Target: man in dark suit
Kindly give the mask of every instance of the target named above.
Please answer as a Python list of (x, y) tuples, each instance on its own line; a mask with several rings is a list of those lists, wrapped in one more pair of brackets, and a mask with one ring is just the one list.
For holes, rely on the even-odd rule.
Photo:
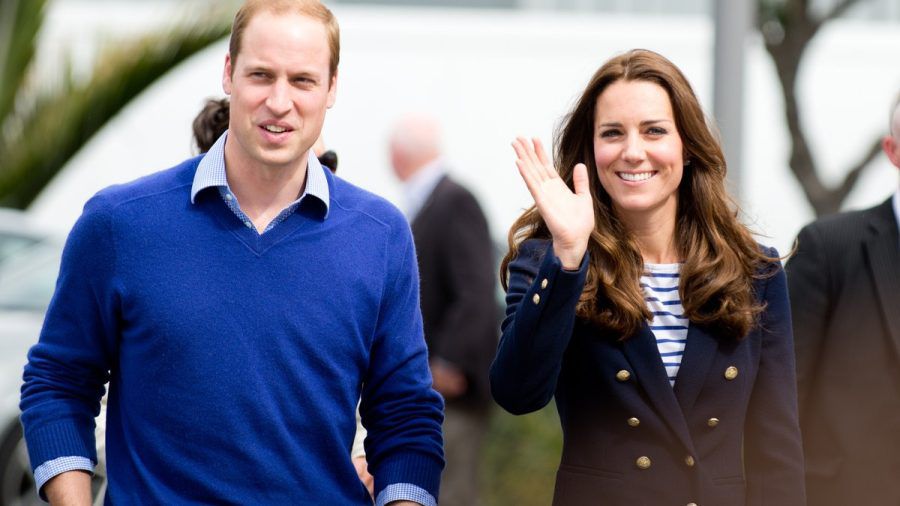
[[(900, 191), (896, 191), (892, 197), (874, 208), (825, 217), (804, 227), (798, 236), (797, 251), (787, 264), (798, 373), (800, 418), (806, 462), (806, 484), (810, 506), (843, 506), (851, 504), (900, 505), (900, 363), (900, 210)], [(883, 149), (892, 163), (900, 169), (900, 103), (899, 99), (892, 110), (889, 134), (883, 140)]]
[(478, 505), (478, 468), (482, 438), (487, 428), (490, 400), (488, 371), (496, 349), (499, 317), (495, 296), (496, 276), (492, 244), (486, 219), (474, 196), (466, 189), (447, 176), (444, 162), (441, 158), (439, 129), (435, 121), (429, 117), (411, 115), (399, 120), (390, 139), (391, 162), (396, 175), (403, 182), (406, 212), (411, 224), (417, 253), (421, 284), (421, 301), (425, 337), (428, 347), (434, 387), (446, 400), (444, 432), (446, 467), (442, 476), (441, 506)]

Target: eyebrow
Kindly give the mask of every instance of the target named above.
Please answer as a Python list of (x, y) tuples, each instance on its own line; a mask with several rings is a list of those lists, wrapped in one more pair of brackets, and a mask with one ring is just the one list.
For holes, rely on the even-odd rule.
[[(652, 125), (662, 123), (673, 122), (672, 120), (666, 119), (652, 119), (650, 120), (641, 121), (639, 125), (644, 126)], [(621, 127), (623, 123), (619, 122), (607, 122), (597, 125), (600, 127)]]

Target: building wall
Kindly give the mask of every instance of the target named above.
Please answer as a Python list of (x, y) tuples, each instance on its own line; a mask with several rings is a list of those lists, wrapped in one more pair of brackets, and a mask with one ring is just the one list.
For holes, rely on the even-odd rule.
[[(342, 27), (342, 54), (337, 103), (327, 116), (324, 133), (326, 143), (340, 154), (340, 176), (393, 200), (399, 193), (390, 169), (385, 145), (392, 123), (403, 112), (420, 111), (434, 113), (444, 124), (446, 153), (455, 174), (476, 192), (489, 217), (494, 236), (501, 241), (514, 218), (532, 202), (515, 169), (510, 143), (516, 135), (539, 136), (549, 145), (554, 128), (596, 68), (608, 57), (636, 46), (657, 50), (673, 60), (689, 77), (708, 111), (711, 106), (712, 24), (706, 15), (638, 15), (508, 10), (418, 9), (337, 4), (334, 8)], [(64, 231), (74, 222), (84, 201), (99, 188), (175, 164), (190, 154), (190, 123), (206, 97), (221, 95), (221, 70), (227, 45), (224, 40), (174, 71), (137, 100), (84, 148), (34, 205), (32, 211), (41, 220)], [(835, 182), (874, 137), (886, 132), (888, 108), (900, 88), (900, 67), (893, 65), (900, 42), (898, 24), (848, 20), (828, 24), (809, 52), (800, 82), (803, 116), (817, 158), (822, 161), (829, 181)], [(775, 71), (757, 36), (748, 41), (743, 194), (747, 221), (764, 236), (761, 241), (787, 251), (798, 229), (813, 216), (787, 166), (788, 140)], [(174, 3), (157, 2), (111, 3), (69, 0), (56, 2), (45, 37), (48, 43), (90, 48), (97, 33), (107, 41), (119, 32), (134, 33), (136, 19), (149, 25), (169, 19)], [(848, 208), (876, 204), (898, 188), (897, 172), (882, 155), (848, 200)], [(100, 17), (96, 5), (106, 5)]]

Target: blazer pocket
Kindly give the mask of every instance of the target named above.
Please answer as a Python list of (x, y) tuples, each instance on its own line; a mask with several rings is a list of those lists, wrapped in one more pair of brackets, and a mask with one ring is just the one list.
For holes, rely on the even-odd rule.
[(730, 476), (714, 478), (712, 480), (714, 485), (743, 485), (745, 480), (743, 476), (739, 475), (734, 476)]
[(559, 468), (560, 471), (590, 476), (595, 476), (609, 479), (620, 480), (624, 477), (624, 473), (590, 467), (565, 464), (561, 464)]
[(596, 506), (600, 504), (614, 506), (624, 505), (633, 506), (648, 506), (642, 497), (637, 496), (638, 492), (631, 487), (626, 487), (623, 473), (609, 471), (585, 466), (561, 465), (557, 473), (552, 506)]

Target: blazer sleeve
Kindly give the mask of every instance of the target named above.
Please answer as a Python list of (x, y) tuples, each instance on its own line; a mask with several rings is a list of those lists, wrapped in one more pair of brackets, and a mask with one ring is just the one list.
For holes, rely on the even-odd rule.
[(506, 316), (501, 326), (502, 334), (496, 357), (491, 367), (491, 391), (496, 402), (510, 413), (523, 414), (538, 410), (548, 404), (555, 391), (565, 351), (571, 338), (575, 322), (575, 309), (583, 289), (588, 265), (588, 253), (577, 271), (565, 271), (554, 253), (550, 241), (530, 240), (522, 243), (518, 255), (509, 265), (509, 285), (506, 298)]
[[(794, 356), (789, 305), (785, 273), (777, 263), (775, 274), (767, 281), (764, 297), (766, 308), (761, 318), (760, 362), (748, 408), (744, 445), (748, 500), (747, 504), (764, 504), (768, 506), (805, 506), (804, 470), (801, 437), (799, 426)], [(773, 250), (769, 255), (778, 256)]]
[(808, 396), (809, 386), (816, 374), (816, 366), (830, 315), (830, 307), (829, 266), (824, 245), (818, 228), (808, 225), (800, 231), (797, 240), (797, 249), (786, 265), (796, 353), (799, 406), (802, 412)]
[(497, 326), (499, 319), (497, 304), (495, 299), (496, 281), (493, 258), (493, 248), (486, 218), (472, 193), (460, 190), (446, 211), (454, 215), (444, 221), (445, 232), (441, 237), (447, 288), (449, 292), (446, 305), (439, 321), (432, 330), (432, 340), (435, 344), (432, 354), (451, 363), (464, 372), (472, 388), (477, 389), (480, 398), (487, 399), (488, 369), (497, 345)]

